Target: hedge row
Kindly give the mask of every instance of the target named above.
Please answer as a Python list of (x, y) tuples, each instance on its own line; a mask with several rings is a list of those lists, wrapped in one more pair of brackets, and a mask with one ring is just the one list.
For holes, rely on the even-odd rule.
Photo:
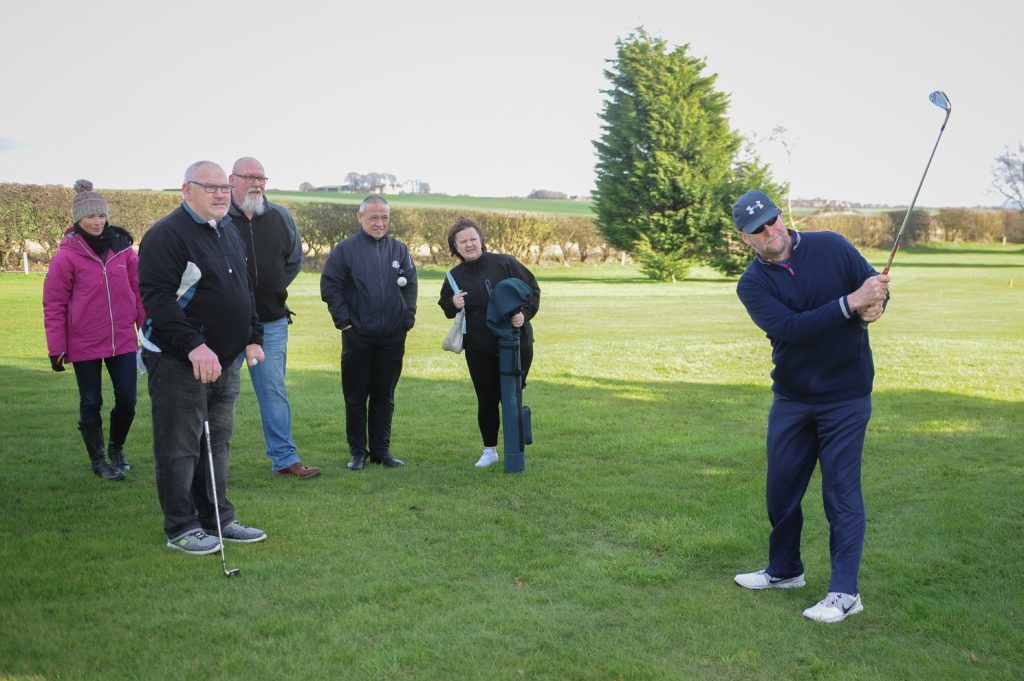
[[(932, 214), (924, 210), (915, 210), (907, 223), (902, 240), (903, 245), (923, 245), (933, 241), (984, 243), (1000, 241), (1024, 244), (1024, 212), (1007, 210), (944, 208)], [(808, 231), (829, 230), (840, 232), (858, 247), (890, 248), (905, 218), (906, 210), (895, 210), (870, 214), (854, 213), (837, 213), (813, 215), (798, 221), (800, 229)]]
[[(617, 259), (620, 254), (605, 243), (591, 217), (521, 213), (469, 212), (446, 209), (413, 209), (394, 206), (391, 212), (391, 232), (406, 242), (420, 263), (450, 265), (447, 242), (447, 229), (462, 216), (480, 223), (490, 250), (511, 254), (532, 265), (543, 260), (561, 262)], [(71, 221), (72, 189), (50, 185), (0, 184), (0, 269), (17, 269), (26, 248), (34, 261), (47, 264)], [(950, 208), (934, 212), (914, 211), (904, 233), (904, 245), (924, 244), (930, 241), (1005, 242), (1024, 243), (1024, 213), (1018, 211)], [(334, 245), (357, 230), (356, 205), (332, 202), (314, 203), (282, 201), (294, 214), (303, 238), (307, 268), (318, 269)], [(840, 232), (860, 247), (889, 248), (903, 220), (905, 211), (887, 211), (870, 214), (840, 213), (814, 215), (799, 220), (799, 228), (810, 231), (827, 229)], [(157, 220), (181, 204), (178, 194), (147, 191), (103, 190), (110, 207), (111, 221), (128, 229), (139, 243), (146, 230)]]
[[(539, 214), (460, 211), (448, 209), (415, 209), (393, 206), (391, 210), (391, 233), (403, 240), (421, 263), (448, 264), (452, 262), (447, 241), (448, 230), (461, 216), (471, 219), (481, 226), (489, 250), (511, 254), (526, 263), (536, 263), (542, 260), (552, 260), (557, 262), (603, 260), (617, 256), (617, 252), (603, 241), (592, 218), (583, 216), (564, 216)], [(307, 264), (317, 269), (334, 245), (357, 230), (356, 205), (333, 203), (302, 203), (288, 204), (302, 232)]]
[[(528, 264), (550, 259), (558, 262), (604, 260), (619, 255), (602, 240), (592, 218), (583, 216), (565, 216), (521, 213), (469, 212), (443, 209), (409, 209), (395, 206), (391, 212), (391, 232), (407, 243), (420, 263), (449, 264), (452, 260), (448, 253), (447, 230), (462, 216), (480, 223), (490, 250), (512, 254)], [(48, 263), (71, 222), (72, 189), (50, 185), (0, 184), (0, 269), (19, 268), (23, 250), (28, 249), (34, 262)], [(318, 269), (334, 245), (357, 230), (356, 205), (331, 202), (315, 203), (282, 201), (294, 214), (303, 239), (306, 267)], [(110, 221), (131, 231), (137, 244), (147, 229), (157, 220), (180, 205), (180, 195), (162, 192), (102, 190), (110, 208)]]

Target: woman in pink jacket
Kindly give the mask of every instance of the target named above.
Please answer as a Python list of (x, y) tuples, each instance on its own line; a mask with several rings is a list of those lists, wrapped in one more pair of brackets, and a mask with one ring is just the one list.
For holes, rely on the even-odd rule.
[[(48, 352), (53, 371), (65, 371), (64, 363), (73, 364), (80, 395), (80, 429), (95, 474), (109, 480), (122, 480), (131, 467), (125, 458), (124, 444), (134, 418), (136, 399), (136, 352), (138, 345), (136, 326), (142, 327), (145, 315), (138, 287), (138, 261), (129, 232), (107, 223), (108, 207), (106, 201), (86, 179), (75, 183), (76, 194), (72, 207), (73, 222), (50, 263), (43, 290), (43, 305)], [(106, 459), (101, 411), (102, 403), (102, 367), (105, 363), (114, 390), (115, 404), (110, 414), (109, 463)]]

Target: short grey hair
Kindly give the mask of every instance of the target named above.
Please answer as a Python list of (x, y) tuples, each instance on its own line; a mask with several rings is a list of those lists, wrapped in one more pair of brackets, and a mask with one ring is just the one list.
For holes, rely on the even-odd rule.
[(206, 160), (201, 160), (192, 164), (186, 169), (184, 177), (184, 183), (188, 183), (194, 181), (197, 173), (201, 168), (208, 167), (218, 170), (223, 173), (223, 168), (214, 162)]
[(389, 202), (383, 197), (379, 195), (369, 195), (364, 198), (359, 207), (358, 212), (360, 214), (364, 214), (366, 204), (371, 203), (380, 203), (389, 208)]

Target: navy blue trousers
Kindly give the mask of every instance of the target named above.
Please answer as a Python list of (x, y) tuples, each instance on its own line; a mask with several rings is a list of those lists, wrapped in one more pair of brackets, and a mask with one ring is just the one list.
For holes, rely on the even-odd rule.
[(136, 356), (135, 351), (102, 359), (74, 362), (73, 366), (79, 390), (80, 400), (80, 420), (85, 422), (102, 420), (101, 410), (103, 402), (102, 389), (102, 366), (105, 364), (113, 386), (115, 402), (111, 415), (131, 422), (134, 417), (137, 395), (137, 371)]
[(871, 413), (871, 395), (861, 398), (823, 404), (800, 403), (776, 395), (769, 414), (767, 441), (767, 509), (772, 528), (769, 540), (769, 575), (787, 579), (804, 572), (800, 546), (803, 517), (801, 503), (815, 467), (820, 461), (824, 510), (830, 527), (831, 578), (829, 592), (859, 594), (857, 579), (864, 541), (866, 519), (861, 487), (861, 462), (866, 429)]

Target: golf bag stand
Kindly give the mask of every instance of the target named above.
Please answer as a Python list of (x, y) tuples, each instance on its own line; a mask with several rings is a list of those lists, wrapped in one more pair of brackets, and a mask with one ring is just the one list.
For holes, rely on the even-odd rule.
[(504, 445), (504, 472), (509, 473), (517, 473), (525, 470), (525, 444), (533, 438), (527, 435), (529, 427), (524, 418), (524, 407), (522, 403), (522, 373), (519, 329), (514, 332), (512, 341), (499, 340), (499, 364), (501, 388), (502, 426)]

